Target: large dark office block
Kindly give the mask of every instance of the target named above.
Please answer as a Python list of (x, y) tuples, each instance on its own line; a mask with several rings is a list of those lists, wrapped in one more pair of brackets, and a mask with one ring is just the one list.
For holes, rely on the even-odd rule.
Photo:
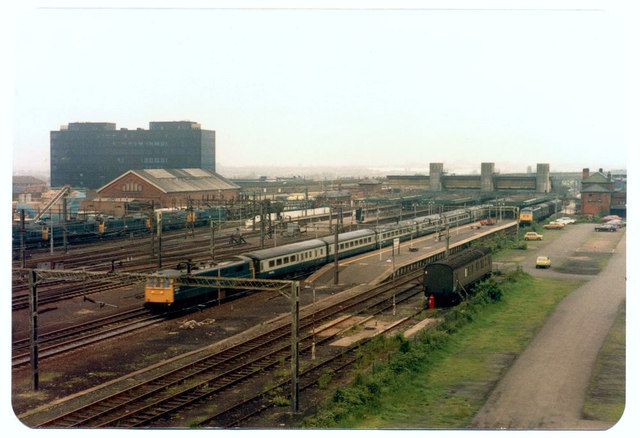
[(150, 122), (148, 130), (142, 129), (130, 130), (123, 128), (117, 130), (115, 123), (70, 123), (59, 130), (50, 132), (51, 186), (58, 187), (68, 184), (75, 188), (99, 188), (130, 169), (151, 169), (200, 168), (215, 171), (215, 131), (202, 129), (198, 123), (187, 121), (176, 122)]

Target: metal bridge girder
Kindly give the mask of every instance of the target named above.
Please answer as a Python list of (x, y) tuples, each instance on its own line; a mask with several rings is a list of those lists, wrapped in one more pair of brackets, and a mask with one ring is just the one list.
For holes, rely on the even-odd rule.
[[(150, 278), (172, 278), (155, 274), (120, 273), (105, 271), (52, 270), (15, 268), (14, 275), (28, 278), (28, 274), (32, 271), (36, 273), (37, 282), (56, 280), (77, 281), (87, 281), (109, 283), (145, 283)], [(185, 276), (178, 278), (173, 277), (175, 285), (184, 286), (197, 286), (218, 287), (228, 289), (273, 290), (279, 291), (284, 288), (291, 287), (292, 281), (219, 277)]]

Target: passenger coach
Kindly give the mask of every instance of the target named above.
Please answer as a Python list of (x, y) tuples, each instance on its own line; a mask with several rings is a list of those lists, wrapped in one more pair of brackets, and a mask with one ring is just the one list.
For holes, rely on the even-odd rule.
[(326, 263), (327, 256), (326, 243), (318, 238), (311, 240), (298, 242), (274, 248), (258, 250), (244, 254), (248, 258), (252, 259), (256, 278), (276, 278), (283, 277), (298, 272), (309, 270)]
[(424, 278), (424, 292), (427, 297), (433, 295), (436, 306), (447, 306), (452, 305), (461, 300), (463, 296), (467, 294), (472, 286), (479, 281), (490, 275), (492, 268), (491, 251), (485, 248), (468, 248), (459, 253), (429, 264), (425, 267)]

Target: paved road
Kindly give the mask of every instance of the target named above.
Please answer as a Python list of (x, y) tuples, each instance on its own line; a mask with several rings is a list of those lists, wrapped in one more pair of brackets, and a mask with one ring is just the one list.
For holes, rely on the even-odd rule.
[[(557, 307), (539, 333), (498, 384), (487, 401), (471, 422), (472, 428), (542, 429), (597, 429), (609, 427), (604, 424), (583, 420), (581, 417), (586, 391), (598, 353), (605, 338), (616, 317), (619, 307), (625, 298), (626, 280), (626, 242), (623, 236), (608, 264), (599, 275), (585, 277), (592, 279), (566, 297)], [(554, 254), (575, 250), (577, 241), (587, 236), (582, 229), (576, 228), (574, 232), (558, 238), (545, 249)], [(558, 276), (563, 274), (550, 272), (538, 274)]]

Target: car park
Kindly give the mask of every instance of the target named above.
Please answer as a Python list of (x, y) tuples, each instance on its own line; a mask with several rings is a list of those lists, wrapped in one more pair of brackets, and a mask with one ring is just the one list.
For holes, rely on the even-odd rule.
[(599, 225), (595, 227), (595, 231), (600, 232), (616, 232), (618, 228), (617, 226), (610, 224), (606, 223), (606, 224)]
[(542, 235), (535, 232), (526, 232), (524, 236), (524, 240), (529, 240), (527, 241), (536, 240), (542, 240), (543, 238), (543, 236)]
[(543, 228), (548, 229), (563, 229), (565, 225), (562, 223), (555, 221), (549, 223), (544, 225)]
[(536, 260), (536, 268), (550, 268), (551, 264), (551, 261), (549, 257), (545, 256), (538, 256)]

